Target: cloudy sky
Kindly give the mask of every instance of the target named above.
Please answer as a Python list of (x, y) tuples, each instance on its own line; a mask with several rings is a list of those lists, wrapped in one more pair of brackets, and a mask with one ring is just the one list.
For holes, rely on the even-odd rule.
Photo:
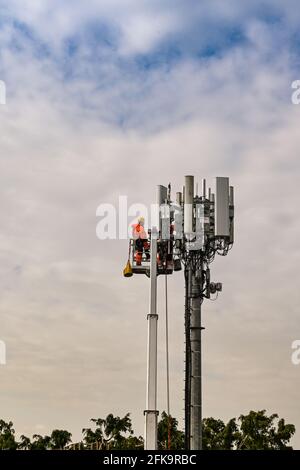
[[(228, 419), (255, 408), (275, 412), (299, 428), (292, 444), (300, 449), (300, 366), (291, 364), (292, 341), (300, 338), (299, 305), (299, 259), (300, 107), (291, 103), (291, 82), (300, 78), (300, 14), (297, 0), (270, 0), (242, 2), (238, 0), (151, 0), (50, 0), (0, 0), (0, 80), (6, 81), (7, 105), (0, 105), (0, 339), (7, 344), (7, 366), (0, 366), (0, 418), (13, 420), (19, 434), (47, 433), (54, 428), (70, 429), (76, 441), (90, 418), (131, 412), (135, 431), (142, 435), (145, 398), (148, 280), (138, 276), (127, 280), (121, 276), (127, 253), (126, 240), (101, 241), (96, 238), (97, 208), (101, 203), (118, 204), (119, 195), (127, 195), (129, 203), (153, 203), (156, 185), (172, 183), (174, 191), (180, 189), (185, 174), (194, 174), (196, 179), (229, 176), (236, 189), (236, 244), (228, 257), (217, 259), (211, 269), (215, 280), (222, 281), (224, 291), (216, 302), (206, 302), (203, 307), (204, 415)], [(183, 273), (177, 273), (169, 280), (170, 308), (171, 413), (183, 421)], [(159, 381), (159, 410), (166, 408), (163, 291), (160, 284)]]

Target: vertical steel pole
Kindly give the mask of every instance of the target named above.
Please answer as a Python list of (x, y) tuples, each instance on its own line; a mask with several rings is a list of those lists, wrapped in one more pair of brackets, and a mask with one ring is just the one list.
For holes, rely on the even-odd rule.
[(201, 280), (202, 272), (196, 274), (193, 270), (192, 279), (191, 306), (190, 329), (191, 353), (191, 425), (190, 448), (192, 450), (202, 450), (202, 399), (201, 354), (201, 332), (202, 328), (201, 323)]
[(169, 364), (169, 333), (168, 318), (168, 276), (169, 275), (165, 274), (165, 316), (166, 324), (165, 322), (166, 335), (165, 340), (166, 338), (166, 365), (167, 385), (166, 389), (167, 395), (167, 404), (168, 424), (168, 430), (167, 449), (170, 450), (171, 448), (171, 427), (170, 404), (170, 387)]
[(190, 323), (191, 291), (192, 270), (190, 265), (186, 267), (184, 272), (185, 276), (185, 449), (188, 450), (190, 449), (191, 423), (191, 352), (190, 329)]
[(156, 228), (152, 228), (151, 235), (151, 253), (150, 276), (150, 310), (147, 316), (148, 324), (148, 336), (147, 359), (147, 389), (145, 417), (145, 450), (157, 450), (157, 418), (158, 414), (157, 407), (157, 323), (158, 319), (157, 310), (157, 243), (158, 233)]

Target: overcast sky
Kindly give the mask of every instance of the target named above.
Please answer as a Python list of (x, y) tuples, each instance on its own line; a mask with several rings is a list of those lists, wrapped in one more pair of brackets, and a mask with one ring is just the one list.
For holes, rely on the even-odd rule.
[[(300, 339), (299, 300), (300, 107), (291, 103), (291, 82), (300, 78), (300, 13), (298, 1), (180, 0), (89, 0), (43, 0), (0, 0), (0, 79), (6, 82), (7, 104), (0, 106), (0, 339), (7, 344), (7, 366), (0, 366), (0, 418), (13, 420), (18, 434), (48, 433), (54, 428), (68, 429), (77, 440), (90, 418), (131, 412), (136, 433), (142, 434), (145, 399), (148, 280), (142, 277), (122, 278), (127, 252), (127, 241), (99, 241), (96, 236), (96, 210), (100, 203), (117, 204), (119, 195), (127, 195), (130, 203), (152, 203), (156, 185), (172, 183), (174, 192), (182, 187), (184, 174), (194, 174), (196, 179), (229, 176), (236, 189), (236, 242), (228, 257), (215, 260), (211, 275), (224, 286), (217, 302), (205, 302), (203, 309), (204, 338), (203, 351), (203, 414), (226, 420), (252, 409), (278, 413), (298, 428), (293, 444), (300, 449), (300, 366), (291, 364), (292, 341)], [(183, 273), (177, 273), (169, 279), (170, 315), (171, 412), (182, 424), (183, 410)], [(160, 285), (159, 316), (159, 410), (166, 409), (163, 292)]]

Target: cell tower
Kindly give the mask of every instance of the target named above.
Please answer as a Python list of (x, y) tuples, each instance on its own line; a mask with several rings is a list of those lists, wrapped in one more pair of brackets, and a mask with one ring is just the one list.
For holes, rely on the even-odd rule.
[(158, 226), (148, 230), (148, 237), (143, 231), (143, 224), (137, 224), (137, 230), (130, 241), (128, 262), (124, 271), (124, 276), (128, 277), (134, 274), (146, 274), (150, 279), (150, 308), (148, 317), (147, 403), (145, 412), (145, 449), (152, 450), (157, 448), (157, 343), (157, 276), (161, 274), (169, 275), (183, 268), (185, 284), (185, 312), (184, 316), (185, 332), (185, 449), (202, 450), (202, 361), (201, 336), (203, 328), (201, 318), (201, 307), (204, 299), (208, 299), (222, 291), (222, 283), (211, 281), (209, 266), (217, 254), (225, 256), (232, 247), (234, 240), (234, 190), (227, 177), (216, 177), (215, 192), (210, 189), (206, 190), (206, 179), (202, 180), (201, 196), (195, 188), (194, 176), (186, 176), (183, 191), (176, 193), (176, 201), (171, 201), (171, 187), (158, 186), (157, 201), (159, 209)]

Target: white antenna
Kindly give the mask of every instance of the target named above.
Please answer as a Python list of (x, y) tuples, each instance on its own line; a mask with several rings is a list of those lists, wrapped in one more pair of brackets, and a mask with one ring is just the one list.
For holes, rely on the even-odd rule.
[(194, 189), (194, 176), (186, 176), (185, 179), (185, 188), (184, 211), (184, 234), (189, 238), (193, 232), (193, 211)]

